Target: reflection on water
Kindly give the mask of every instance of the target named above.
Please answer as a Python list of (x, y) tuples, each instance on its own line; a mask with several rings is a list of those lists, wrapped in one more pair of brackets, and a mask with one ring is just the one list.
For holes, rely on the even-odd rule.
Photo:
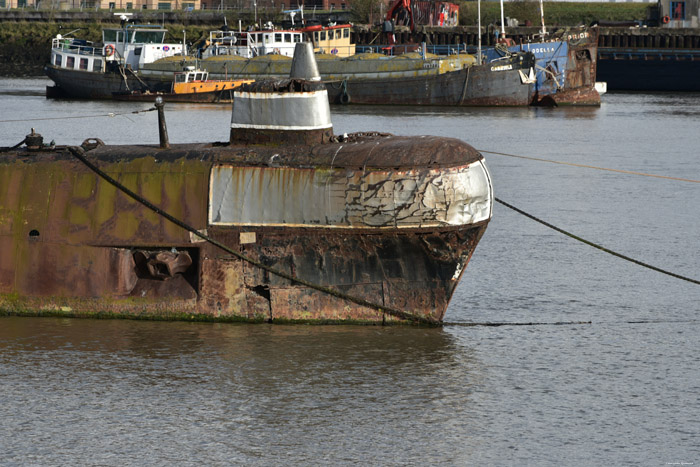
[[(426, 329), (411, 327), (286, 326), (0, 317), (0, 461), (12, 465), (275, 464), (464, 465), (595, 465), (650, 462), (656, 465), (699, 459), (697, 422), (687, 415), (700, 412), (697, 314), (700, 288), (640, 267), (584, 246), (498, 205), (447, 312), (447, 320), (463, 322), (531, 322), (592, 321), (588, 326), (563, 326)], [(334, 132), (379, 131), (404, 135), (429, 134), (461, 138), (479, 149), (603, 167), (697, 179), (700, 95), (608, 93), (600, 108), (480, 109), (401, 107), (333, 107)], [(700, 255), (696, 232), (700, 231), (698, 184), (639, 177), (485, 154), (497, 196), (545, 220), (626, 255), (696, 279)], [(96, 136), (108, 143), (158, 143), (156, 113), (130, 114), (151, 104), (46, 100), (42, 93), (47, 80), (32, 80), (0, 80), (0, 146), (14, 146), (34, 127), (49, 141), (71, 145)], [(171, 143), (228, 140), (230, 106), (166, 105), (166, 116)]]
[(58, 318), (9, 318), (3, 318), (0, 328), (0, 352), (10, 356), (13, 352), (30, 351), (45, 352), (67, 350), (78, 350), (104, 352), (122, 352), (145, 357), (166, 357), (174, 355), (203, 353), (234, 361), (260, 356), (268, 348), (279, 347), (285, 350), (280, 354), (277, 348), (274, 354), (267, 355), (266, 360), (273, 362), (277, 360), (303, 362), (304, 358), (322, 359), (333, 363), (333, 359), (344, 359), (350, 356), (369, 363), (377, 358), (377, 363), (390, 366), (414, 363), (438, 363), (455, 352), (453, 339), (440, 329), (407, 327), (345, 326), (290, 326), (219, 324), (117, 320), (101, 320)]
[[(108, 462), (112, 455), (131, 457), (130, 438), (121, 431), (133, 428), (149, 437), (138, 449), (160, 458), (181, 441), (204, 439), (222, 449), (197, 453), (199, 461), (283, 461), (293, 448), (297, 462), (326, 459), (379, 459), (387, 449), (397, 461), (414, 455), (441, 452), (441, 441), (415, 452), (412, 444), (434, 434), (424, 432), (434, 423), (443, 426), (459, 412), (467, 413), (473, 385), (479, 381), (479, 365), (470, 349), (459, 344), (445, 330), (408, 327), (286, 326), (84, 320), (45, 318), (0, 318), (0, 391), (25, 409), (25, 436), (36, 436), (44, 430), (70, 430), (60, 443), (97, 444), (89, 449), (91, 462)], [(9, 460), (25, 459), (30, 450), (29, 437), (15, 442)], [(62, 462), (69, 459), (54, 451), (35, 458)], [(0, 411), (7, 423), (21, 424), (15, 415)], [(275, 452), (261, 452), (261, 445), (275, 444)], [(106, 447), (108, 437), (116, 437), (116, 443)], [(45, 445), (58, 449), (58, 444), (46, 440)], [(373, 441), (376, 445), (367, 445), (368, 433)], [(75, 457), (75, 448), (65, 451)]]

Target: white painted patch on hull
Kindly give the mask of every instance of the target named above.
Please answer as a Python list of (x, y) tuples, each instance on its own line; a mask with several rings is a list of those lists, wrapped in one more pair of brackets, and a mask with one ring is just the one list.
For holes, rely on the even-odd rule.
[(213, 225), (264, 226), (288, 226), (336, 228), (415, 228), (468, 225), (491, 219), (493, 196), (490, 177), (483, 161), (478, 161), (466, 166), (443, 169), (357, 171), (342, 169), (307, 169), (262, 167), (258, 168), (218, 165), (212, 169), (210, 183), (209, 223)]

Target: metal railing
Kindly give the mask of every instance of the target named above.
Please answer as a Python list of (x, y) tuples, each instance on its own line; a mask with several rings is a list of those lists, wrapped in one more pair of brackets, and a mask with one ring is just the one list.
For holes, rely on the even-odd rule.
[(85, 41), (71, 38), (52, 38), (52, 49), (56, 49), (67, 52), (74, 53), (80, 55), (103, 56), (103, 51), (102, 47), (97, 47)]
[[(421, 44), (403, 44), (399, 45), (355, 45), (356, 53), (377, 53), (385, 55), (399, 55), (412, 52), (416, 52), (421, 53), (422, 49)], [(447, 56), (468, 53), (466, 43), (460, 44), (432, 45), (425, 45), (425, 52), (432, 55)]]

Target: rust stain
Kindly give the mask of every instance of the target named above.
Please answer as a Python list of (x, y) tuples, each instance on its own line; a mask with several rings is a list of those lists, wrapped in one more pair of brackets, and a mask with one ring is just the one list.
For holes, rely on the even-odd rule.
[[(302, 194), (297, 190), (307, 182), (326, 186), (335, 180), (353, 181), (338, 194), (354, 203), (363, 203), (377, 219), (394, 218), (397, 203), (406, 203), (415, 191), (431, 187), (418, 206), (407, 205), (397, 215), (406, 220), (427, 206), (447, 210), (442, 172), (482, 160), (480, 153), (457, 139), (429, 137), (414, 139), (381, 134), (355, 134), (334, 142), (315, 145), (174, 145), (165, 151), (154, 147), (96, 147), (87, 156), (129, 188), (191, 226), (255, 260), (296, 277), (380, 304), (424, 316), (441, 319), (467, 262), (489, 221), (441, 227), (382, 230), (378, 226), (324, 228), (320, 226), (276, 227), (208, 224), (210, 177), (216, 179), (220, 164), (245, 168), (241, 172), (258, 178), (256, 197), (262, 195), (268, 180), (261, 175), (265, 168), (290, 167), (296, 170), (276, 172), (274, 181), (290, 198)], [(29, 154), (24, 149), (0, 154), (0, 310), (27, 308), (157, 316), (185, 314), (251, 320), (329, 320), (392, 321), (380, 312), (319, 293), (262, 270), (207, 243), (193, 243), (190, 233), (143, 207), (75, 161), (63, 147)], [(233, 181), (241, 184), (247, 179), (242, 176)]]

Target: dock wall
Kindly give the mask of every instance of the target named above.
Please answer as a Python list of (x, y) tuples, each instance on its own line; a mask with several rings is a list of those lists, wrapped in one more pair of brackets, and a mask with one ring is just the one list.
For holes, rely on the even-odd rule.
[[(640, 28), (600, 27), (599, 32), (599, 39), (598, 44), (600, 48), (665, 48), (672, 49), (676, 48), (689, 49), (700, 48), (700, 28)], [(395, 35), (397, 44), (425, 42), (430, 45), (452, 45), (465, 44), (469, 46), (477, 46), (479, 38), (478, 28), (472, 27), (439, 28), (434, 27), (423, 27), (413, 32), (405, 28), (397, 28)], [(387, 43), (385, 36), (376, 28), (371, 28), (356, 25), (354, 33), (355, 40), (358, 45), (383, 44)], [(533, 27), (507, 28), (509, 37), (517, 43), (526, 43), (529, 38), (539, 33), (539, 28)], [(494, 27), (482, 27), (481, 39), (484, 46), (494, 45), (496, 41), (496, 32)], [(553, 33), (563, 33), (576, 30), (576, 28), (552, 28), (547, 31)]]

